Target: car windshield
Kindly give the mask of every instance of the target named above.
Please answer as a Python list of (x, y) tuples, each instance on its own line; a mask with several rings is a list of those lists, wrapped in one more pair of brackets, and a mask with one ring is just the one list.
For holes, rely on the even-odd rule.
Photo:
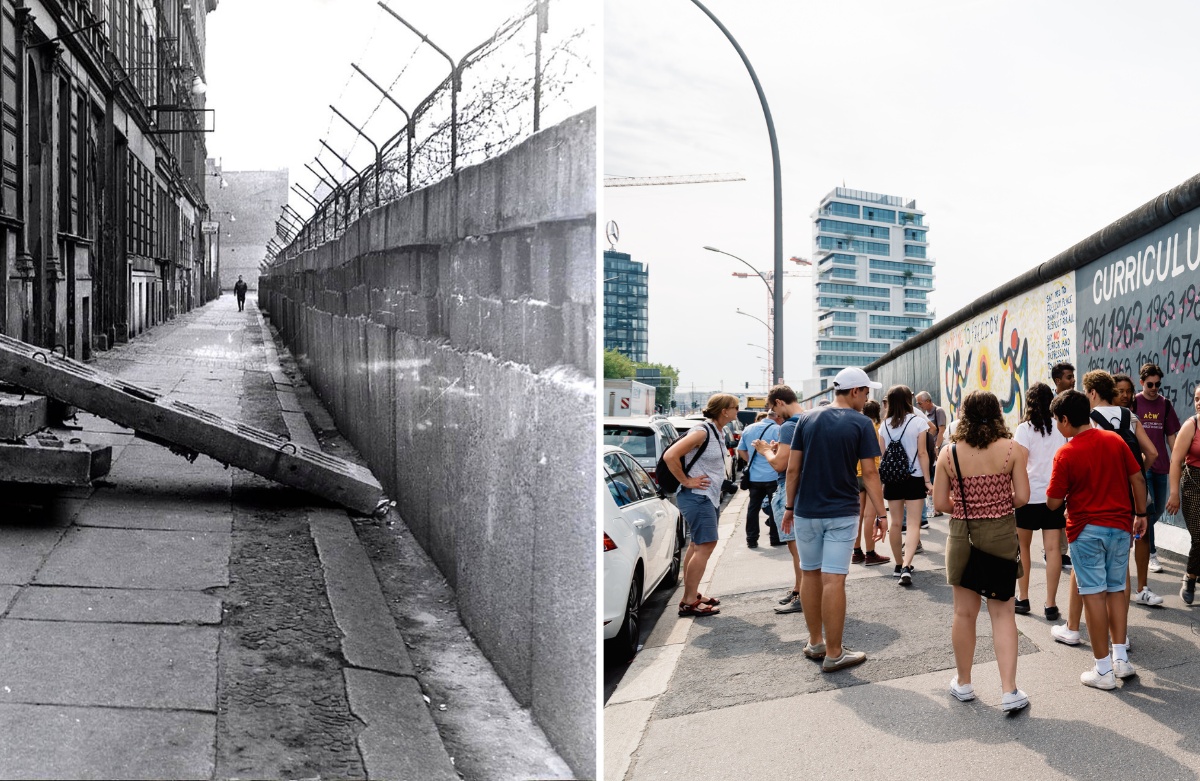
[(620, 447), (635, 457), (643, 457), (656, 458), (655, 439), (653, 431), (645, 428), (634, 428), (615, 426), (605, 426), (604, 433), (604, 444)]

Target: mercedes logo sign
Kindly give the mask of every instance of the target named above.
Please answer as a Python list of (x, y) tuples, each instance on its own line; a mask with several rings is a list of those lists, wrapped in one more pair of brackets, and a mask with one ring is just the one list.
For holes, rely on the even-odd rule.
[(615, 221), (610, 220), (606, 225), (606, 236), (610, 244), (610, 249), (614, 249), (619, 239), (619, 227)]

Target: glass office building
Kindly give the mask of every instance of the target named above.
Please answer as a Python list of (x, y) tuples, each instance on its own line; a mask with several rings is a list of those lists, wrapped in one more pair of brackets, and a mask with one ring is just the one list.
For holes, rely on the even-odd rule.
[(926, 214), (917, 208), (915, 200), (838, 187), (824, 197), (813, 216), (813, 256), (817, 274), (814, 284), (815, 342), (814, 371), (822, 390), (843, 367), (868, 365), (905, 340), (931, 325), (934, 315), (927, 300), (934, 287), (934, 261), (928, 256)]
[(604, 253), (604, 274), (603, 278), (604, 304), (603, 318), (604, 328), (604, 349), (614, 349), (636, 362), (648, 361), (648, 270), (644, 264), (633, 260), (629, 254), (607, 249)]

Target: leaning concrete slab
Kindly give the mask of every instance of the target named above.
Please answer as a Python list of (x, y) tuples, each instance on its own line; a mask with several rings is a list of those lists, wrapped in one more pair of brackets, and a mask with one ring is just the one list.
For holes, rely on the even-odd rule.
[(84, 364), (0, 334), (0, 379), (69, 403), (136, 429), (144, 437), (193, 453), (205, 453), (223, 463), (239, 466), (284, 484), (322, 496), (361, 513), (373, 513), (385, 502), (381, 487), (368, 470), (306, 446), (288, 441), (270, 432), (227, 419), (181, 401), (166, 400), (153, 391)]
[(459, 777), (437, 731), (419, 686), (413, 678), (391, 676), (365, 670), (346, 669), (344, 673), (351, 710), (366, 726), (357, 739), (368, 777), (374, 779), (423, 779), (429, 781), (456, 781)]
[(36, 575), (38, 585), (60, 585), (89, 587), (198, 590), (228, 585), (228, 563), (232, 544), (228, 535), (216, 533), (86, 528), (74, 528), (67, 533)]
[(0, 704), (0, 777), (35, 779), (162, 779), (210, 779), (214, 769), (215, 715), (191, 712), (102, 708), (68, 707), (54, 705)]
[[(54, 587), (30, 586), (22, 590), (7, 617), (48, 621), (67, 621), (150, 624), (220, 624), (222, 616), (221, 600), (215, 596), (195, 591), (162, 591), (131, 589)], [(0, 600), (3, 600), (3, 590), (0, 586)]]
[(219, 632), (216, 628), (175, 626), (34, 621), (5, 619), (0, 626), (0, 703), (22, 703), (172, 709), (214, 712), (216, 708), (216, 656)]

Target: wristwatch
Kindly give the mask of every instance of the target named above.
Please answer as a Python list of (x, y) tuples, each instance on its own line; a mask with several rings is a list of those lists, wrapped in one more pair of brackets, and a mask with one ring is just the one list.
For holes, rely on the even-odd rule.
[(786, 511), (790, 511), (794, 512), (794, 511), (793, 507), (787, 506), (785, 506), (784, 509)]

